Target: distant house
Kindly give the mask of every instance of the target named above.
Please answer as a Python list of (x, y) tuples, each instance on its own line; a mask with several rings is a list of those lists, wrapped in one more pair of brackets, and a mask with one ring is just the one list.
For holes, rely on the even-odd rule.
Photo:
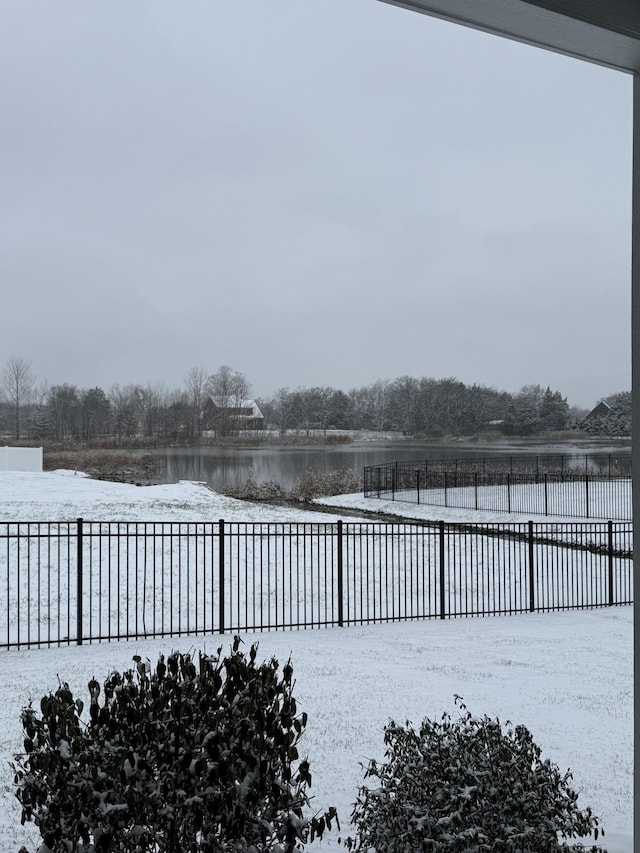
[(602, 400), (584, 417), (584, 421), (591, 421), (597, 419), (606, 419), (611, 412), (612, 408), (606, 401)]
[(244, 400), (237, 406), (220, 406), (209, 396), (203, 407), (203, 425), (205, 429), (211, 429), (226, 435), (231, 432), (264, 430), (265, 418), (255, 400)]

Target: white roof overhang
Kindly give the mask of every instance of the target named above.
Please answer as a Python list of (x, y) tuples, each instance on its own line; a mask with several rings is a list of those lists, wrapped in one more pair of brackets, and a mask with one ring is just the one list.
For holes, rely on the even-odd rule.
[(630, 73), (640, 72), (640, 2), (636, 0), (381, 0), (387, 3), (564, 54)]

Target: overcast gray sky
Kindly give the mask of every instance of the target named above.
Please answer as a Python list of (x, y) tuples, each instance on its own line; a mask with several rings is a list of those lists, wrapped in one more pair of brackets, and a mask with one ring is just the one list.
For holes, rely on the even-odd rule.
[(162, 382), (178, 388), (193, 365), (214, 371), (224, 363), (246, 374), (256, 396), (269, 396), (278, 386), (330, 385), (343, 390), (402, 375), (454, 377), (513, 391), (530, 382), (559, 388), (573, 405), (592, 406), (600, 396), (630, 387), (630, 211), (632, 80), (625, 75), (446, 23), (370, 0), (114, 0), (88, 3), (84, 0), (0, 0), (0, 366), (12, 356), (29, 358), (38, 377), (85, 386)]

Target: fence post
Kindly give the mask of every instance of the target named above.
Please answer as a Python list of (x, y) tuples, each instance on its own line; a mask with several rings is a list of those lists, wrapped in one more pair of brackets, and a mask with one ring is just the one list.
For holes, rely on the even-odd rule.
[(417, 468), (415, 472), (416, 476), (416, 481), (417, 499), (417, 503), (419, 506), (420, 502), (420, 470), (418, 469)]
[(475, 501), (475, 510), (479, 509), (478, 508), (478, 471), (474, 472), (474, 481)]
[(83, 518), (77, 518), (77, 588), (76, 593), (77, 641), (77, 645), (82, 645), (83, 641)]
[(586, 518), (590, 518), (589, 495), (589, 475), (585, 473), (585, 494), (586, 514)]
[(338, 623), (339, 627), (343, 627), (344, 621), (344, 609), (343, 594), (344, 588), (343, 565), (343, 524), (342, 520), (338, 520), (337, 525), (337, 569), (338, 575), (337, 579), (338, 609)]
[(510, 471), (507, 475), (507, 488), (508, 508), (508, 512), (511, 513), (511, 474)]
[(529, 519), (528, 524), (528, 552), (529, 574), (529, 608), (530, 612), (535, 612), (535, 603), (534, 554), (533, 521)]
[(224, 572), (225, 564), (224, 520), (220, 519), (218, 524), (219, 526), (219, 633), (223, 634), (225, 629), (224, 616), (225, 584)]
[(548, 514), (548, 475), (546, 471), (544, 474), (544, 513), (546, 517)]
[(608, 522), (608, 580), (609, 588), (608, 603), (610, 607), (614, 604), (613, 585), (613, 524), (610, 519)]
[(439, 523), (439, 571), (440, 593), (440, 618), (445, 619), (445, 523), (442, 519)]
[(448, 481), (447, 472), (445, 469), (444, 474), (444, 506), (448, 508), (448, 493), (447, 495)]

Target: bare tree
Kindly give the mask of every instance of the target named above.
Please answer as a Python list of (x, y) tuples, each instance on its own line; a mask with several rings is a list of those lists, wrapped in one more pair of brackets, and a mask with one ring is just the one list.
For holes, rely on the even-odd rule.
[(278, 427), (280, 436), (284, 436), (292, 418), (294, 406), (294, 397), (287, 386), (277, 389), (272, 399), (271, 404), (273, 412), (272, 416)]
[(215, 427), (218, 432), (223, 428), (222, 422), (224, 410), (229, 409), (231, 405), (232, 391), (232, 378), (233, 372), (229, 366), (223, 365), (216, 373), (210, 376), (207, 385), (207, 390), (217, 410), (215, 418)]
[(163, 415), (164, 417), (163, 409), (168, 392), (162, 383), (157, 383), (154, 385), (148, 384), (142, 391), (140, 398), (141, 419), (143, 435), (146, 437), (155, 437), (159, 435), (162, 429)]
[(122, 387), (116, 384), (111, 387), (108, 395), (110, 400), (113, 420), (113, 428), (116, 438), (120, 441), (124, 438), (129, 438), (139, 435), (142, 416), (142, 400), (144, 396), (144, 390), (140, 385), (132, 384)]
[(192, 410), (192, 427), (194, 438), (199, 439), (202, 427), (202, 411), (205, 400), (205, 394), (210, 377), (208, 371), (203, 367), (193, 367), (186, 376), (185, 383)]
[(49, 383), (45, 378), (36, 382), (32, 391), (32, 400), (31, 433), (34, 438), (40, 440), (48, 433), (49, 420), (48, 401), (50, 390)]
[(418, 430), (419, 420), (419, 381), (413, 377), (406, 375), (393, 381), (388, 390), (388, 399), (392, 413), (392, 422), (394, 429), (399, 430), (408, 435), (414, 434)]
[(183, 391), (172, 391), (167, 393), (165, 400), (163, 432), (163, 437), (170, 440), (173, 443), (184, 443), (188, 439), (190, 434), (191, 414), (191, 408), (187, 393)]
[(389, 384), (387, 380), (378, 380), (369, 388), (369, 401), (370, 411), (374, 429), (381, 433), (386, 427), (389, 414)]
[(22, 409), (29, 402), (35, 382), (35, 377), (31, 369), (31, 361), (18, 357), (11, 357), (0, 375), (0, 387), (3, 395), (11, 407), (15, 439), (19, 440), (21, 436), (22, 420)]
[(232, 394), (232, 403), (235, 407), (240, 408), (244, 406), (248, 399), (251, 393), (251, 387), (247, 379), (242, 373), (236, 371), (233, 373)]
[(217, 372), (209, 377), (206, 389), (210, 395), (217, 409), (214, 426), (218, 434), (227, 435), (231, 429), (250, 392), (250, 386), (244, 374), (232, 370), (228, 365), (223, 365)]
[(317, 402), (311, 389), (303, 387), (293, 392), (293, 407), (296, 429), (301, 428), (305, 430), (307, 436), (309, 436), (311, 430), (317, 423), (316, 416)]

